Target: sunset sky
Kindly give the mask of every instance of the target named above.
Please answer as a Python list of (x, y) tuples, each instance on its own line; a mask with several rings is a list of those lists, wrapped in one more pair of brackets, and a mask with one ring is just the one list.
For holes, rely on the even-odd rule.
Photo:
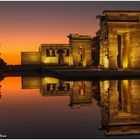
[(140, 1), (134, 2), (118, 2), (102, 1), (94, 2), (96, 1), (86, 2), (66, 2), (62, 1), (57, 2), (41, 1), (43, 2), (35, 1), (30, 2), (26, 1), (4, 2), (0, 1), (0, 47), (1, 57), (5, 60), (7, 64), (20, 64), (20, 51), (38, 51), (39, 44), (46, 43), (68, 43), (67, 35), (71, 33), (76, 33), (89, 35), (94, 36), (96, 32), (99, 28), (99, 22), (96, 18), (96, 16), (102, 14), (102, 10), (140, 10)]

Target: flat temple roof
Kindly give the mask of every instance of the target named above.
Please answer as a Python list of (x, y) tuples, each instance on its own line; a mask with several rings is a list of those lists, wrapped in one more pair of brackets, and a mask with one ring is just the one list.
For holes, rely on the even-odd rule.
[(41, 44), (40, 47), (70, 47), (70, 45), (68, 44)]

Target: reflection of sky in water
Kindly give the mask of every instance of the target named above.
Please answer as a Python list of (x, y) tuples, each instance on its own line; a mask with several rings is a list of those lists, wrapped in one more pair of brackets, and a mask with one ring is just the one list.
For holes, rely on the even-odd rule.
[[(0, 116), (0, 133), (5, 134), (10, 138), (120, 138), (120, 137), (106, 137), (104, 134), (105, 130), (98, 130), (102, 120), (101, 116), (103, 116), (103, 111), (101, 112), (100, 104), (105, 102), (104, 93), (107, 93), (108, 85), (112, 91), (116, 89), (118, 90), (117, 82), (100, 82), (100, 92), (103, 91), (99, 95), (99, 82), (83, 81), (70, 82), (66, 82), (56, 79), (52, 79), (40, 78), (38, 77), (29, 79), (25, 79), (18, 77), (9, 77), (1, 81), (1, 90), (0, 109), (1, 111)], [(131, 98), (130, 102), (128, 99), (124, 100), (117, 100), (119, 94), (113, 94), (110, 92), (110, 99), (115, 102), (118, 101), (120, 105), (117, 104), (119, 108), (126, 110), (130, 113), (139, 115), (138, 112), (140, 111), (133, 111), (139, 109), (134, 105), (139, 103), (139, 99), (136, 102), (132, 101), (138, 94), (130, 94)], [(120, 86), (124, 85), (125, 88), (121, 88), (122, 94), (127, 92), (127, 84), (128, 84), (125, 80)], [(133, 87), (134, 92), (138, 88), (139, 82), (131, 81), (130, 83), (135, 85), (136, 88)], [(123, 138), (139, 138), (139, 135), (121, 136)], [(122, 102), (125, 107), (125, 104), (133, 104), (133, 108), (132, 106), (128, 107), (131, 109), (122, 108)], [(46, 83), (50, 84), (53, 83), (53, 88), (46, 89), (47, 87)], [(111, 88), (111, 86), (117, 86), (116, 88)], [(35, 89), (29, 89), (33, 87)], [(124, 94), (126, 98), (127, 95)]]

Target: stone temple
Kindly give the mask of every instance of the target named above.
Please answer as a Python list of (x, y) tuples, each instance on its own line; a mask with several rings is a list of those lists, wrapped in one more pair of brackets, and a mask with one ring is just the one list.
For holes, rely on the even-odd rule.
[(140, 11), (105, 11), (104, 10), (103, 14), (96, 17), (100, 19), (100, 29), (97, 33), (97, 37), (98, 35), (100, 39), (99, 45), (100, 49), (100, 62), (99, 62), (102, 67), (109, 69), (139, 69), (140, 67), (140, 19)]
[(31, 64), (38, 64), (55, 65), (66, 65), (81, 66), (85, 67), (86, 66), (91, 66), (92, 59), (91, 56), (91, 52), (92, 40), (91, 36), (74, 34), (71, 34), (68, 36), (69, 40), (69, 44), (41, 44), (39, 48), (39, 52), (21, 52), (21, 63), (22, 65)]
[(93, 65), (101, 68), (108, 69), (140, 69), (140, 15), (140, 11), (119, 11), (105, 10), (102, 15), (98, 15), (97, 18), (100, 19), (100, 28), (97, 32), (95, 38), (87, 35), (71, 34), (68, 36), (69, 40), (69, 44), (44, 44), (40, 45), (38, 52), (21, 52), (21, 65), (33, 64), (56, 65), (65, 65), (76, 66), (89, 67)]

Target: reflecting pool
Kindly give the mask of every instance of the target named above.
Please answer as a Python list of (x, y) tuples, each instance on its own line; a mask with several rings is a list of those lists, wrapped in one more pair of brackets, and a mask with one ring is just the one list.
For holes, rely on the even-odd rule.
[(87, 80), (65, 81), (51, 77), (25, 77), (5, 77), (0, 83), (0, 136), (5, 138), (46, 138), (44, 139), (51, 138), (108, 138), (140, 138), (140, 79), (126, 80), (108, 80), (98, 81), (94, 80), (88, 81)]

